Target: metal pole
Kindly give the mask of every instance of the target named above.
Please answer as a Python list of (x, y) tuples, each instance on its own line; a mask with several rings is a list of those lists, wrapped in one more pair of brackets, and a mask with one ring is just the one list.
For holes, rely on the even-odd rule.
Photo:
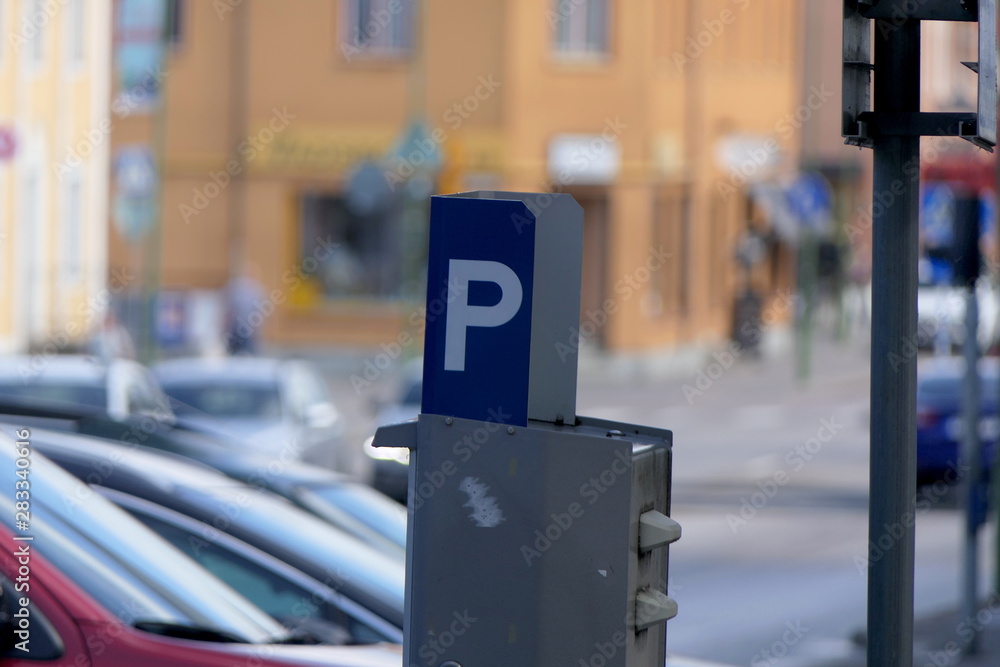
[[(152, 139), (157, 175), (156, 195), (154, 206), (154, 221), (145, 244), (145, 274), (141, 334), (138, 343), (138, 357), (141, 362), (148, 365), (153, 363), (159, 355), (156, 327), (156, 307), (161, 285), (162, 245), (164, 214), (167, 160), (167, 134), (168, 130), (167, 89), (165, 83), (158, 83), (157, 88), (157, 99), (152, 121)], [(163, 65), (169, 67), (172, 28), (172, 15), (169, 2), (164, 2), (162, 8), (165, 13), (161, 37)]]
[(816, 235), (809, 227), (801, 228), (798, 268), (798, 287), (801, 300), (801, 307), (798, 320), (798, 352), (797, 377), (799, 381), (805, 382), (809, 379), (811, 364), (811, 353), (818, 274), (818, 240)]
[[(251, 7), (248, 3), (235, 11), (232, 17), (229, 49), (230, 65), (229, 107), (230, 159), (242, 161), (243, 157), (239, 152), (239, 145), (249, 135), (249, 40)], [(246, 220), (246, 203), (247, 191), (245, 177), (246, 164), (232, 176), (228, 197), (229, 211), (227, 220), (228, 254), (228, 279), (233, 280), (242, 275), (251, 275), (255, 280), (266, 282), (263, 275), (254, 275), (249, 271), (247, 241), (248, 224)]]
[[(881, 135), (874, 138), (873, 243), (869, 547), (867, 665), (882, 667), (911, 667), (913, 648), (914, 504), (916, 481), (915, 442), (916, 332), (916, 304), (918, 240), (919, 137)], [(891, 21), (877, 20), (874, 33), (874, 99), (876, 112), (919, 111), (920, 83), (920, 21), (909, 20), (897, 25)]]
[[(977, 577), (978, 521), (978, 491), (981, 483), (980, 448), (978, 429), (980, 414), (980, 383), (977, 364), (979, 359), (978, 338), (978, 308), (976, 288), (974, 283), (966, 289), (966, 305), (964, 355), (966, 364), (963, 391), (963, 415), (964, 429), (962, 443), (961, 457), (968, 471), (963, 482), (966, 507), (966, 525), (964, 545), (963, 580), (963, 599), (961, 619), (976, 617), (978, 610)], [(973, 634), (962, 647), (964, 656), (978, 654), (979, 636), (973, 624)]]

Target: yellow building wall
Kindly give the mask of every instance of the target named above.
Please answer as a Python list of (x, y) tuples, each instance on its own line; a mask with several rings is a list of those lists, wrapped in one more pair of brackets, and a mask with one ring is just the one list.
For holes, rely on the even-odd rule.
[[(14, 207), (11, 194), (12, 171), (10, 162), (0, 162), (0, 351), (13, 346), (14, 294), (14, 275), (13, 270), (14, 248)], [(11, 51), (7, 48), (0, 50), (0, 91), (10, 92), (14, 90), (15, 73)], [(12, 128), (15, 109), (15, 102), (13, 94), (2, 94), (0, 98), (0, 125), (6, 128)], [(13, 3), (1, 3), (0, 8), (0, 25), (11, 26), (14, 16)]]
[[(107, 103), (107, 82), (110, 74), (106, 43), (111, 13), (109, 0), (91, 0), (76, 6), (73, 2), (43, 4), (37, 7), (23, 1), (0, 4), (0, 25), (4, 26), (4, 47), (0, 56), (0, 126), (13, 130), (17, 147), (14, 158), (0, 164), (0, 351), (23, 351), (31, 345), (53, 351), (81, 344), (93, 320), (87, 308), (106, 277), (106, 199), (104, 191), (109, 140), (103, 128)], [(37, 174), (39, 190), (37, 218), (31, 225), (38, 244), (34, 257), (28, 248), (25, 190), (25, 177), (32, 169)], [(73, 170), (80, 180), (80, 200), (74, 211), (79, 221), (75, 242), (67, 237), (69, 172)], [(83, 35), (84, 57), (80, 62), (70, 57), (71, 32)], [(43, 41), (42, 57), (37, 65), (28, 59), (36, 33)], [(70, 251), (80, 272), (70, 276)], [(31, 265), (33, 281), (26, 281)]]
[[(392, 339), (411, 313), (414, 304), (320, 300), (306, 280), (293, 289), (281, 279), (302, 260), (298, 248), (298, 198), (303, 191), (340, 193), (350, 166), (366, 156), (386, 155), (415, 116), (439, 131), (446, 163), (439, 184), (441, 191), (463, 190), (489, 176), (495, 186), (513, 190), (580, 189), (608, 212), (603, 241), (604, 295), (623, 301), (601, 336), (614, 350), (641, 350), (684, 342), (717, 339), (727, 335), (737, 275), (732, 253), (745, 225), (745, 190), (722, 199), (718, 185), (730, 179), (716, 159), (718, 141), (731, 134), (774, 135), (784, 115), (796, 109), (800, 88), (797, 2), (789, 0), (612, 1), (610, 53), (600, 61), (568, 61), (553, 54), (548, 4), (532, 0), (437, 0), (423, 4), (421, 59), (373, 59), (345, 54), (344, 2), (247, 0), (221, 16), (211, 3), (187, 3), (186, 40), (172, 55), (167, 83), (168, 142), (163, 237), (163, 285), (170, 288), (220, 288), (236, 269), (230, 241), (242, 238), (243, 253), (268, 288), (289, 292), (264, 327), (265, 338), (274, 342), (372, 344)], [(617, 126), (623, 161), (613, 182), (594, 185), (560, 182), (549, 174), (548, 147), (557, 134), (597, 134)], [(290, 120), (241, 166), (241, 174), (193, 215), (190, 208), (246, 136), (259, 136), (277, 115)], [(662, 267), (627, 295), (615, 291), (618, 281), (645, 266), (656, 240), (669, 256)], [(128, 118), (115, 126), (114, 145), (149, 140), (149, 118)], [(689, 196), (688, 238), (683, 242), (672, 197)], [(110, 243), (111, 265), (131, 260), (137, 253), (115, 237)], [(797, 137), (779, 137), (782, 153), (794, 163)], [(679, 276), (686, 266), (686, 292), (679, 296), (664, 276)], [(471, 95), (475, 110), (457, 114)], [(486, 83), (493, 91), (476, 100)]]

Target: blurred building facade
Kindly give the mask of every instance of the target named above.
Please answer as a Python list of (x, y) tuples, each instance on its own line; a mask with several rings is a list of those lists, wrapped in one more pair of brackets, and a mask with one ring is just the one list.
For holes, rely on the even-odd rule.
[[(586, 211), (581, 335), (611, 351), (638, 351), (727, 338), (732, 326), (734, 300), (747, 280), (734, 256), (749, 230), (771, 228), (771, 212), (751, 195), (795, 170), (805, 113), (840, 103), (822, 84), (802, 95), (802, 10), (795, 0), (623, 0), (433, 0), (334, 0), (177, 2), (175, 38), (163, 79), (166, 131), (160, 238), (155, 247), (165, 291), (221, 290), (235, 275), (248, 274), (264, 288), (258, 315), (245, 322), (271, 343), (290, 344), (394, 345), (402, 332), (420, 333), (427, 194), (477, 189), (568, 192)], [(782, 235), (771, 233), (749, 277), (775, 319), (788, 320), (793, 251)], [(156, 119), (135, 114), (115, 124), (113, 150), (153, 140)], [(109, 243), (110, 271), (133, 271), (146, 249), (113, 229)]]
[(110, 122), (107, 108), (110, 73), (110, 0), (68, 0), (56, 2), (31, 1), (0, 3), (0, 22), (4, 37), (0, 50), (0, 285), (0, 352), (23, 351), (33, 347), (51, 354), (78, 345), (99, 325), (110, 298), (106, 284), (108, 274), (107, 185)]

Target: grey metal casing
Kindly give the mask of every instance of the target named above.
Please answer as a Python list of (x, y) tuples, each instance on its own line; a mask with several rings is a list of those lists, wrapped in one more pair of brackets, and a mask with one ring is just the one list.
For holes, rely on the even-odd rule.
[[(405, 431), (417, 438), (411, 457), (407, 565), (405, 665), (436, 666), (451, 660), (463, 667), (553, 666), (591, 664), (591, 659), (611, 667), (663, 666), (665, 658), (666, 623), (635, 632), (635, 593), (646, 588), (666, 593), (668, 548), (638, 552), (638, 516), (652, 509), (669, 515), (671, 444), (670, 431), (585, 419), (575, 427), (532, 422), (524, 429), (493, 423), (423, 415)], [(375, 440), (390, 441), (388, 432)]]

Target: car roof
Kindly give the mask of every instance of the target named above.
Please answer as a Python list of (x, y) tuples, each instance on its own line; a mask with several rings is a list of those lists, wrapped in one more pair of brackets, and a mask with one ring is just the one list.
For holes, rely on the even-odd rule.
[[(964, 357), (956, 355), (943, 355), (922, 359), (918, 365), (918, 380), (943, 379), (957, 379), (964, 375), (966, 367), (966, 362)], [(979, 360), (978, 368), (980, 375), (987, 378), (996, 377), (1000, 374), (1000, 359), (993, 357), (984, 357)]]
[(292, 362), (288, 360), (273, 358), (240, 356), (238, 357), (187, 357), (161, 362), (153, 366), (153, 372), (162, 384), (207, 382), (223, 379), (229, 383), (252, 382), (277, 382), (284, 367)]
[[(340, 584), (346, 592), (356, 588), (356, 600), (397, 625), (402, 622), (403, 567), (392, 556), (384, 554), (341, 529), (257, 485), (247, 485), (201, 465), (179, 457), (146, 451), (138, 446), (127, 447), (103, 443), (79, 436), (36, 429), (31, 434), (35, 449), (86, 482), (104, 486), (160, 504), (207, 523), (225, 519), (225, 525), (216, 524), (216, 528), (253, 544), (304, 571), (309, 563), (315, 578), (315, 568), (321, 567), (310, 549), (322, 549), (324, 559), (342, 558), (341, 568), (351, 562), (356, 570)], [(273, 531), (263, 531), (258, 522), (263, 515), (302, 533), (293, 545)], [(260, 544), (261, 539), (271, 544), (266, 548)]]
[(78, 381), (96, 385), (103, 384), (109, 367), (97, 357), (85, 355), (20, 355), (0, 357), (0, 381), (15, 378), (19, 381), (28, 383), (42, 379), (53, 379)]
[[(242, 484), (206, 465), (179, 455), (135, 445), (115, 444), (99, 438), (70, 433), (34, 428), (32, 432), (32, 441), (38, 450), (57, 462), (68, 460), (83, 464), (89, 464), (97, 459), (112, 462), (115, 470), (119, 470), (167, 492), (180, 486), (205, 489)], [(93, 469), (100, 475), (102, 471), (97, 467)]]

